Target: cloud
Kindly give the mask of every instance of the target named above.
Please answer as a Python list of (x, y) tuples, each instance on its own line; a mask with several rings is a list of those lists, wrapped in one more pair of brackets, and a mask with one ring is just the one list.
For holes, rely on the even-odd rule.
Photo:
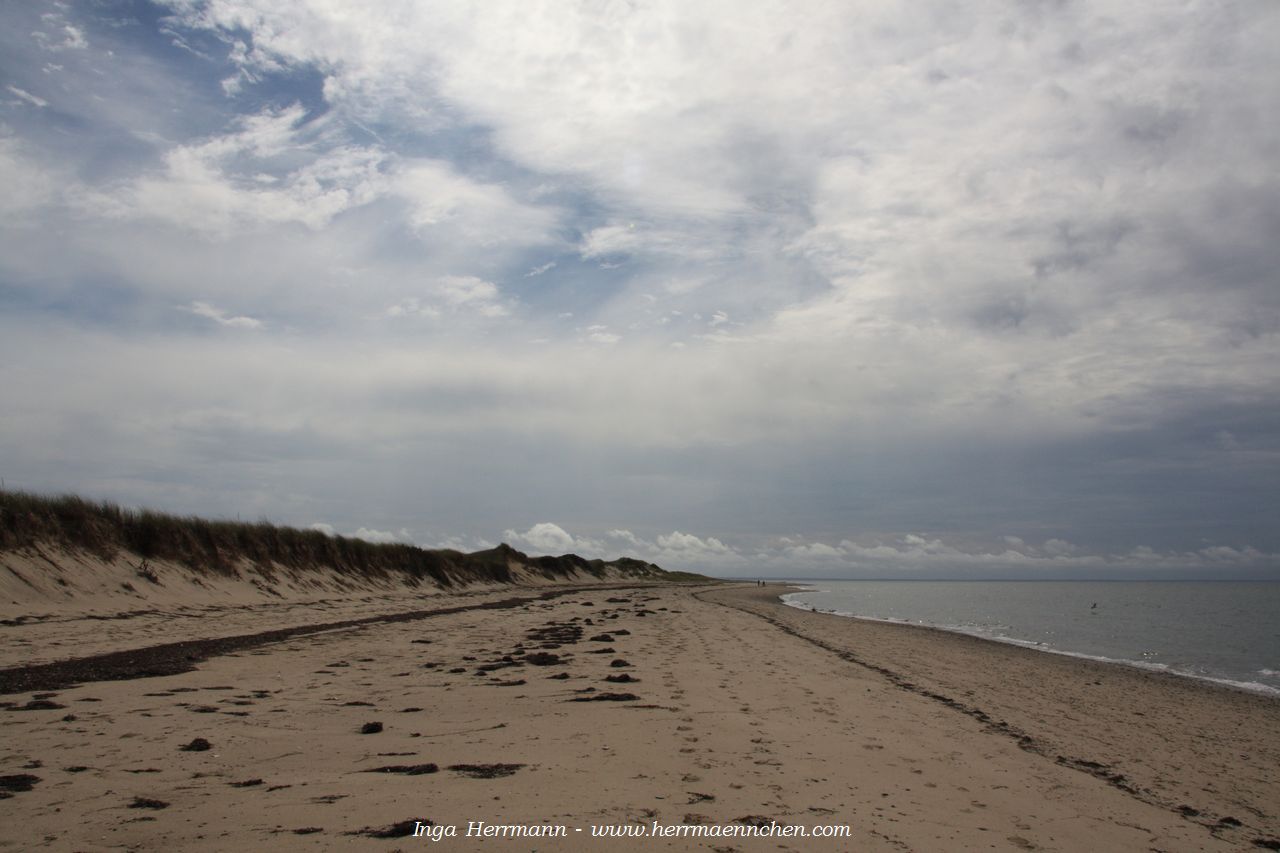
[(26, 102), (39, 108), (47, 107), (49, 103), (47, 100), (36, 96), (22, 89), (9, 84), (6, 88), (9, 92)]
[(592, 343), (607, 345), (613, 345), (622, 340), (621, 336), (615, 333), (608, 331), (608, 326), (596, 324), (587, 328), (586, 340)]
[(410, 297), (387, 309), (387, 315), (391, 317), (416, 316), (437, 319), (445, 314), (468, 313), (484, 318), (500, 318), (512, 312), (509, 303), (504, 301), (497, 285), (474, 276), (442, 276), (431, 286), (429, 295), (421, 297)]
[(66, 50), (83, 50), (88, 48), (89, 44), (82, 29), (67, 22), (61, 12), (51, 12), (41, 15), (41, 23), (50, 30), (41, 29), (32, 33), (32, 37), (44, 50), (55, 52)]
[[(507, 530), (503, 537), (512, 544), (536, 553), (557, 554), (575, 552), (591, 557), (630, 556), (652, 561), (669, 570), (701, 571), (724, 577), (754, 573), (775, 576), (847, 578), (941, 578), (1012, 577), (1061, 579), (1111, 577), (1183, 577), (1217, 573), (1221, 577), (1261, 577), (1280, 557), (1252, 547), (1212, 546), (1186, 551), (1161, 551), (1141, 545), (1124, 552), (1090, 553), (1069, 542), (1053, 538), (1036, 547), (1015, 536), (1000, 537), (1009, 547), (998, 549), (967, 548), (935, 537), (907, 533), (875, 543), (859, 543), (846, 539), (834, 545), (801, 537), (781, 537), (759, 548), (734, 547), (714, 537), (701, 537), (676, 531), (648, 540), (622, 528), (606, 532), (610, 546), (589, 537), (575, 537), (558, 525), (544, 521), (522, 534)], [(462, 551), (491, 546), (453, 540), (449, 546)], [(311, 527), (333, 535), (332, 526), (314, 523)]]
[(633, 545), (638, 545), (640, 541), (631, 531), (623, 529), (615, 529), (607, 532), (606, 537), (617, 540)]
[(939, 578), (1010, 577), (1038, 578), (1157, 577), (1193, 576), (1207, 572), (1264, 573), (1280, 555), (1263, 553), (1257, 548), (1217, 546), (1187, 551), (1160, 551), (1144, 545), (1124, 552), (1089, 552), (1056, 537), (1038, 547), (1029, 545), (1018, 537), (1002, 537), (1009, 547), (1000, 550), (966, 547), (935, 537), (906, 534), (870, 544), (844, 540), (835, 545), (818, 542), (785, 539), (756, 553), (755, 558), (762, 566), (782, 575), (838, 577), (935, 577)]
[(577, 540), (557, 524), (549, 522), (539, 522), (521, 534), (513, 530), (503, 531), (503, 538), (518, 549), (525, 548), (536, 554), (560, 555), (573, 552), (579, 548)]
[(408, 206), (408, 224), (420, 234), (438, 231), (446, 238), (481, 246), (534, 244), (546, 240), (557, 219), (552, 209), (522, 205), (498, 186), (478, 183), (456, 174), (446, 162), (399, 157), (377, 146), (346, 144), (333, 137), (332, 124), (324, 119), (309, 119), (301, 104), (237, 118), (235, 131), (172, 147), (163, 154), (163, 170), (116, 187), (81, 190), (80, 205), (88, 213), (104, 217), (158, 219), (221, 241), (250, 229), (295, 223), (317, 232), (344, 213), (381, 200), (399, 200)]
[[(314, 230), (324, 227), (343, 211), (372, 201), (385, 187), (381, 171), (384, 155), (370, 148), (338, 147), (315, 155), (305, 143), (304, 109), (298, 105), (279, 110), (271, 110), (238, 119), (239, 130), (194, 143), (174, 146), (165, 153), (162, 173), (137, 179), (118, 188), (85, 191), (80, 203), (87, 213), (122, 219), (137, 218), (161, 220), (215, 239), (225, 239), (245, 229), (275, 224), (298, 223)], [(273, 176), (271, 159), (303, 159), (303, 164)]]
[(550, 241), (560, 215), (551, 207), (522, 204), (499, 185), (479, 183), (457, 174), (447, 162), (435, 160), (417, 159), (400, 162), (388, 184), (388, 190), (408, 203), (410, 224), (421, 234), (438, 228), (478, 248), (497, 245), (538, 245)]
[[(414, 544), (412, 533), (407, 528), (402, 528), (396, 532), (386, 531), (361, 526), (353, 533), (348, 535), (354, 538), (376, 544)], [(316, 522), (309, 525), (307, 529), (318, 531), (330, 537), (341, 535), (335, 526), (324, 522)]]
[(448, 536), (422, 546), (430, 548), (458, 551), (464, 553), (471, 553), (483, 550), (489, 550), (495, 547), (495, 543), (483, 538)]
[(438, 307), (425, 303), (417, 297), (409, 297), (386, 309), (386, 315), (393, 318), (415, 316), (435, 319), (440, 317), (442, 313)]
[(733, 555), (733, 550), (714, 537), (700, 538), (694, 535), (674, 531), (666, 535), (659, 535), (656, 540), (657, 547), (666, 553), (686, 555), (691, 559), (719, 558)]
[(741, 565), (745, 558), (739, 553), (714, 537), (702, 537), (677, 531), (657, 536), (652, 540), (641, 537), (628, 530), (614, 529), (607, 532), (602, 539), (589, 536), (571, 534), (558, 524), (542, 521), (523, 533), (512, 530), (503, 531), (503, 539), (516, 547), (538, 554), (555, 554), (574, 553), (590, 558), (613, 558), (629, 556), (654, 562), (669, 568), (722, 568)]
[(180, 309), (211, 320), (220, 325), (233, 328), (248, 329), (261, 329), (264, 324), (259, 320), (246, 316), (231, 316), (223, 310), (204, 302), (195, 301), (190, 306)]
[[(1280, 547), (1272, 518), (1280, 466), (1280, 290), (1280, 182), (1273, 167), (1280, 79), (1271, 72), (1280, 19), (1194, 2), (1192, 11), (1156, 4), (1117, 10), (1091, 0), (979, 10), (898, 4), (817, 6), (800, 18), (783, 2), (686, 4), (402, 7), (250, 0), (172, 1), (163, 25), (107, 26), (96, 7), (3, 7), (0, 46), (11, 105), (0, 135), (0, 343), (5, 386), (19, 388), (0, 423), (0, 452), (36, 483), (237, 511), (232, 500), (350, 529), (372, 517), (385, 529), (422, 529), (416, 506), (454, 515), (437, 536), (469, 542), (526, 524), (529, 496), (575, 540), (638, 547), (655, 556), (827, 566), (1066, 565), (1101, 555), (1197, 555), (1205, 541), (1268, 554)], [(174, 309), (256, 334), (208, 335), (194, 322), (174, 323)], [(476, 469), (511, 487), (501, 500), (477, 486)], [(333, 493), (330, 477), (351, 487), (341, 510), (315, 497)], [(411, 482), (406, 470), (451, 471)]]
[(383, 531), (364, 527), (360, 527), (354, 532), (353, 537), (377, 544), (386, 544), (403, 543), (412, 544), (412, 537), (409, 531), (403, 528), (396, 532)]
[(448, 304), (455, 307), (467, 307), (474, 308), (487, 316), (494, 316), (506, 313), (506, 309), (497, 303), (500, 291), (495, 284), (473, 276), (449, 276), (441, 279), (438, 286), (441, 298)]

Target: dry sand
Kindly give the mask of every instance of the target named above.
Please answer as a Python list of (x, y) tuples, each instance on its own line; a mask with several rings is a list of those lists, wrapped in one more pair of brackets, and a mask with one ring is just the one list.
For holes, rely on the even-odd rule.
[[(355, 626), (193, 654), (192, 672), (122, 681), (99, 681), (3, 696), (0, 772), (12, 796), (0, 800), (0, 844), (9, 849), (100, 850), (112, 849), (555, 850), (653, 849), (760, 850), (1255, 850), (1280, 834), (1280, 702), (1216, 687), (915, 628), (867, 623), (779, 606), (777, 588), (634, 587), (555, 590), (514, 589), (451, 602), (454, 612)], [(279, 627), (245, 613), (215, 612), (203, 620), (189, 608), (181, 618), (136, 620), (64, 619), (59, 627), (62, 658), (191, 639)], [(845, 839), (592, 839), (591, 825), (723, 824), (763, 819), (804, 826), (849, 825)], [(567, 826), (565, 839), (372, 838), (368, 833), (414, 819), (467, 829), (468, 822)], [(331, 606), (311, 621), (329, 623), (388, 611), (367, 601)], [(39, 625), (0, 626), (6, 650), (24, 638), (36, 652)], [(455, 609), (516, 596), (501, 609)], [(632, 700), (578, 701), (611, 693), (637, 696)]]

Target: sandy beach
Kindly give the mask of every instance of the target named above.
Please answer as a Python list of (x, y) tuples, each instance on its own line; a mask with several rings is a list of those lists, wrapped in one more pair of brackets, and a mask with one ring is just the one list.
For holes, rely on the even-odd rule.
[[(117, 619), (68, 617), (53, 627), (51, 622), (3, 625), (7, 684), (0, 751), (0, 844), (6, 849), (100, 850), (353, 849), (557, 850), (628, 849), (717, 850), (1276, 850), (1280, 833), (1280, 702), (1206, 684), (910, 627), (863, 622), (783, 607), (780, 588), (615, 584), (595, 587), (512, 588), (425, 600), (331, 602), (309, 622), (299, 607)], [(125, 680), (94, 680), (93, 666), (61, 671), (17, 666), (228, 636), (234, 643), (190, 647), (190, 671)], [(811, 829), (848, 826), (848, 838), (652, 836), (666, 827), (760, 826), (772, 822)], [(474, 821), (500, 826), (565, 826), (565, 838), (464, 837)], [(592, 827), (646, 827), (646, 838), (593, 838)], [(412, 836), (428, 822), (459, 837)], [(288, 626), (288, 635), (250, 637)]]

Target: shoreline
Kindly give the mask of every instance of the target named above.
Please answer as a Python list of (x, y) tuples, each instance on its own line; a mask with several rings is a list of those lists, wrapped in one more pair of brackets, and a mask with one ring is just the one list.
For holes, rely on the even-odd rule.
[(753, 612), (793, 634), (878, 673), (904, 688), (972, 716), (1018, 742), (1020, 747), (1082, 769), (1127, 789), (1130, 794), (1213, 826), (1225, 818), (1229, 824), (1248, 815), (1262, 821), (1267, 833), (1280, 835), (1280, 824), (1270, 804), (1280, 801), (1280, 702), (1271, 696), (1207, 680), (1067, 654), (1045, 654), (1045, 650), (926, 625), (866, 619), (790, 606), (768, 588), (737, 593), (727, 605)]
[(879, 624), (894, 625), (935, 631), (1033, 651), (1103, 664), (1125, 667), (1157, 675), (1165, 675), (1178, 679), (1183, 679), (1280, 701), (1280, 689), (1258, 682), (1250, 682), (1180, 671), (1168, 665), (1091, 654), (1056, 648), (1036, 641), (1007, 637), (990, 636), (977, 632), (921, 622), (866, 616), (843, 611), (827, 610), (786, 601), (783, 597), (791, 594), (816, 591), (810, 587), (801, 588), (786, 584), (792, 591), (779, 594), (780, 604), (797, 610)]
[[(189, 671), (5, 697), (0, 775), (14, 783), (0, 800), (0, 849), (102, 850), (345, 849), (395, 850), (418, 820), (465, 831), (468, 823), (571, 827), (568, 840), (541, 839), (539, 850), (712, 850), (725, 845), (719, 838), (652, 837), (590, 842), (594, 826), (849, 826), (853, 835), (843, 839), (737, 838), (738, 850), (1229, 850), (1280, 843), (1273, 803), (1280, 800), (1280, 705), (1247, 694), (1188, 686), (974, 638), (802, 611), (777, 601), (780, 587), (652, 585), (627, 589), (509, 589), (501, 598), (528, 597), (503, 609), (465, 607), (418, 620), (392, 618), (291, 636), (197, 660)], [(486, 850), (528, 850), (528, 842), (486, 837)], [(102, 622), (76, 625), (89, 651)], [(467, 840), (444, 838), (441, 849), (467, 850)], [(362, 617), (368, 605), (352, 599), (349, 614)], [(331, 608), (322, 622), (341, 621)]]

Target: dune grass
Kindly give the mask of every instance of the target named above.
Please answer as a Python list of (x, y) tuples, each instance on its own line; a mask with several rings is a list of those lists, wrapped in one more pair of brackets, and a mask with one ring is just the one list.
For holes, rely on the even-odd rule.
[(551, 579), (579, 573), (602, 577), (609, 567), (629, 577), (663, 580), (704, 579), (687, 573), (667, 573), (652, 563), (625, 557), (608, 563), (571, 554), (557, 557), (530, 557), (506, 545), (469, 554), (453, 550), (431, 550), (407, 544), (376, 544), (359, 539), (282, 526), (265, 521), (253, 523), (177, 516), (146, 509), (134, 510), (73, 495), (49, 496), (20, 491), (0, 490), (0, 552), (49, 545), (89, 553), (109, 561), (124, 551), (146, 559), (174, 561), (202, 574), (236, 575), (246, 562), (267, 569), (283, 567), (302, 571), (323, 567), (360, 578), (399, 578), (412, 585), (427, 581), (443, 586), (480, 582), (512, 582), (511, 562), (521, 563)]

